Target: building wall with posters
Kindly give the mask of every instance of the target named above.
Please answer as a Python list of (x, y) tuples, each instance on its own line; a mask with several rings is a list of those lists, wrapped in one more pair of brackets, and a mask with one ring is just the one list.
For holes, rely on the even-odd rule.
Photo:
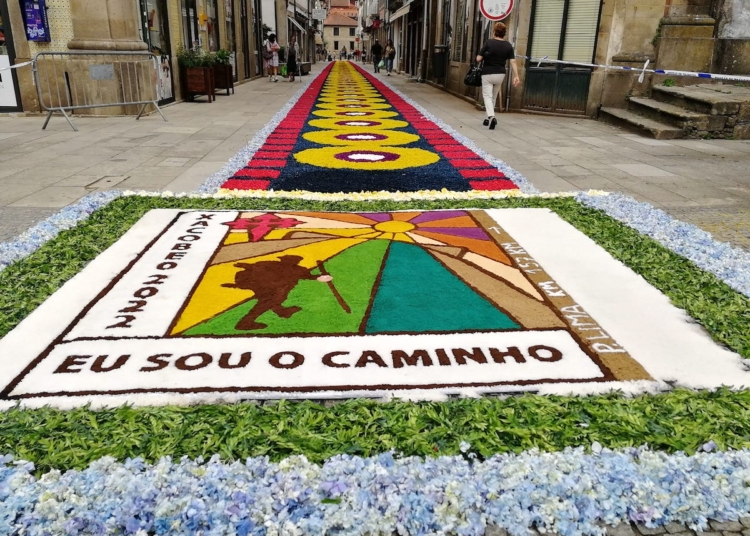
[[(258, 16), (260, 0), (110, 0), (106, 2), (98, 0), (46, 0), (50, 42), (36, 42), (27, 40), (21, 2), (11, 1), (3, 4), (7, 11), (3, 25), (7, 25), (12, 35), (13, 53), (12, 64), (28, 61), (40, 52), (93, 52), (105, 50), (152, 52), (157, 56), (158, 66), (157, 94), (162, 104), (183, 99), (176, 55), (180, 47), (198, 46), (212, 52), (222, 48), (229, 50), (236, 83), (262, 75), (258, 51), (259, 47), (260, 20)], [(33, 113), (42, 111), (30, 67), (18, 68), (14, 79), (18, 88), (19, 98), (17, 109)], [(88, 110), (82, 112), (101, 115), (127, 113), (133, 110), (113, 107)]]

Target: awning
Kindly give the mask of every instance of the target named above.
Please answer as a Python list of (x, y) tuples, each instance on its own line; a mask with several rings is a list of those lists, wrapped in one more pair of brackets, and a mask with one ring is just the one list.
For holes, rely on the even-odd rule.
[(289, 21), (290, 22), (295, 26), (302, 32), (304, 33), (305, 31), (305, 29), (294, 19), (290, 17), (287, 17)]
[(392, 22), (401, 17), (405, 15), (410, 12), (411, 3), (408, 4), (399, 9), (391, 15), (390, 20)]

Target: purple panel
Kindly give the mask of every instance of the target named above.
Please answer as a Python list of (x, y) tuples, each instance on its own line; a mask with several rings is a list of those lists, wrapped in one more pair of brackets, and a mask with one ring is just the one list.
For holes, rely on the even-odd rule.
[(416, 230), (419, 232), (424, 232), (437, 233), (460, 237), (484, 240), (489, 240), (489, 238), (483, 230), (478, 228), (460, 228), (456, 227), (444, 228), (428, 228), (427, 227)]
[(379, 222), (383, 222), (392, 220), (390, 213), (358, 213), (359, 215), (373, 220)]
[(431, 221), (446, 219), (468, 215), (465, 211), (435, 211), (433, 212), (427, 212), (411, 220), (410, 219), (410, 223), (416, 224)]

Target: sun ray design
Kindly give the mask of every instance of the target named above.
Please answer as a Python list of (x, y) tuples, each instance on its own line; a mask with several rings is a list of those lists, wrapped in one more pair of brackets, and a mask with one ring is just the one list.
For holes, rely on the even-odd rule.
[[(214, 256), (171, 331), (171, 336), (240, 336), (250, 332), (260, 335), (280, 335), (296, 333), (352, 333), (441, 332), (456, 329), (504, 330), (526, 328), (558, 328), (560, 322), (534, 287), (474, 218), (464, 211), (420, 212), (420, 211), (385, 213), (322, 213), (310, 212), (246, 213), (227, 226), (232, 229)], [(264, 230), (261, 239), (242, 230), (250, 220), (280, 227)]]

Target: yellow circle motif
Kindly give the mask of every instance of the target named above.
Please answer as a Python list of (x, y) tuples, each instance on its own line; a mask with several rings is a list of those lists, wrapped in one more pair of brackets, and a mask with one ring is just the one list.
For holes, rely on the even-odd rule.
[(411, 231), (417, 228), (415, 225), (411, 223), (402, 221), (397, 221), (389, 221), (378, 223), (374, 225), (374, 229), (382, 232), (393, 233), (403, 233)]
[(309, 141), (323, 145), (337, 145), (342, 146), (367, 147), (405, 145), (419, 140), (419, 136), (405, 132), (390, 130), (376, 130), (365, 129), (361, 130), (330, 130), (314, 131), (303, 134), (303, 138)]
[(379, 170), (395, 170), (426, 166), (437, 162), (440, 157), (436, 154), (419, 148), (387, 147), (370, 147), (366, 148), (347, 146), (342, 147), (329, 147), (304, 150), (293, 155), (298, 162), (319, 167), (335, 169), (349, 169), (370, 171)]
[(345, 97), (319, 97), (318, 101), (326, 103), (354, 104), (363, 103), (367, 104), (370, 103), (377, 103), (375, 102), (383, 103), (387, 101), (382, 98), (353, 96), (355, 97)]
[(375, 110), (315, 110), (312, 112), (316, 117), (346, 119), (362, 119), (391, 118), (396, 116), (399, 114), (395, 111)]
[(308, 122), (310, 126), (326, 130), (343, 131), (349, 131), (353, 130), (362, 131), (394, 129), (407, 127), (409, 123), (399, 120), (389, 119), (349, 118), (329, 118), (327, 119), (315, 119)]
[(390, 104), (382, 103), (371, 103), (320, 103), (316, 106), (321, 109), (338, 110), (342, 111), (359, 109), (364, 110), (383, 110), (392, 108)]

